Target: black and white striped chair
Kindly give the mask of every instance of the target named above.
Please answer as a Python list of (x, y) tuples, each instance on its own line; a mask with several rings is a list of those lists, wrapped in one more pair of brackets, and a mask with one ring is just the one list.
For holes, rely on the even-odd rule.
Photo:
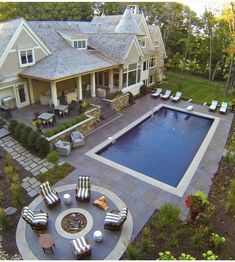
[(90, 182), (90, 178), (87, 176), (79, 176), (78, 181), (77, 188), (75, 189), (76, 193), (76, 199), (82, 201), (89, 201), (90, 197), (90, 186), (91, 188)]
[(57, 192), (53, 189), (51, 187), (48, 181), (39, 186), (41, 195), (42, 195), (46, 204), (49, 208), (51, 208), (55, 206), (59, 203), (60, 203), (60, 199)]
[(105, 219), (104, 227), (105, 229), (116, 230), (120, 230), (127, 217), (128, 212), (128, 208), (124, 207), (121, 211), (118, 211), (114, 210), (109, 213), (106, 214)]
[(48, 214), (40, 210), (37, 210), (33, 211), (27, 206), (25, 206), (22, 210), (22, 211), (21, 215), (24, 220), (30, 225), (33, 230), (44, 230), (47, 228), (48, 222)]
[(88, 241), (85, 237), (78, 237), (78, 238), (71, 241), (71, 244), (72, 250), (77, 259), (79, 259), (86, 256), (90, 255), (91, 253), (92, 248)]

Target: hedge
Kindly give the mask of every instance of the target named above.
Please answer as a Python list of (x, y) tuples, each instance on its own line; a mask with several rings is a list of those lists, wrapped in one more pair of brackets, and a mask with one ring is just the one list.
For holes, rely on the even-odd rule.
[(73, 126), (78, 123), (81, 122), (87, 118), (87, 116), (83, 114), (78, 116), (77, 116), (74, 118), (66, 121), (62, 124), (58, 126), (46, 131), (43, 136), (50, 137), (68, 128)]

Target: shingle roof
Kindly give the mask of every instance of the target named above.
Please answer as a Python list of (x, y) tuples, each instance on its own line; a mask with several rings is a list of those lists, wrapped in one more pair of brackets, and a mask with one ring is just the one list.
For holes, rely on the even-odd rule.
[(19, 74), (22, 76), (28, 76), (43, 79), (52, 80), (56, 80), (80, 74), (94, 70), (111, 67), (119, 64), (112, 61), (101, 54), (97, 51), (93, 50), (79, 50), (72, 48), (64, 48), (61, 52), (53, 54), (43, 59), (36, 64), (24, 70)]
[(70, 30), (60, 30), (57, 32), (71, 39), (83, 39), (88, 37), (87, 34), (77, 32), (79, 31), (72, 29)]
[(23, 18), (19, 18), (17, 19), (11, 20), (3, 22), (0, 22), (0, 57), (2, 56), (9, 43), (15, 32), (20, 25), (24, 20)]
[(116, 32), (114, 33), (124, 33), (129, 34), (144, 35), (140, 28), (139, 27), (134, 17), (130, 8), (126, 8), (126, 9), (114, 31)]
[(116, 61), (120, 63), (123, 63), (129, 49), (133, 40), (136, 36), (132, 34), (126, 35), (128, 34), (120, 34), (114, 33), (110, 34), (106, 33), (100, 33), (98, 34), (93, 34), (89, 36), (88, 41), (88, 45), (96, 49), (110, 57)]

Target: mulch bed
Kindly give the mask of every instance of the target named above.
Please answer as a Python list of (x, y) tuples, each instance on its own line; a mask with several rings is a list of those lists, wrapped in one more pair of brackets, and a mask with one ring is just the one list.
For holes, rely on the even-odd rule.
[[(32, 200), (26, 193), (26, 192), (22, 187), (22, 193), (20, 206), (18, 207), (17, 208), (17, 212), (9, 218), (9, 225), (6, 230), (5, 228), (2, 232), (2, 236), (3, 238), (2, 242), (3, 250), (5, 250), (8, 254), (13, 255), (17, 253), (18, 255), (18, 250), (16, 245), (15, 238), (16, 229), (21, 213), (22, 207), (29, 204)], [(8, 184), (6, 180), (6, 176), (4, 175), (0, 180), (0, 191), (3, 192), (3, 196), (1, 200), (1, 206), (2, 208), (6, 208), (12, 205), (11, 192)], [(22, 179), (28, 176), (32, 177), (31, 173), (27, 171), (20, 165), (15, 161), (14, 161), (17, 167), (18, 173), (22, 183)], [(0, 170), (3, 171), (6, 162), (7, 152), (1, 148), (0, 149)]]
[[(152, 241), (151, 247), (148, 251), (143, 251), (143, 241), (146, 237), (146, 231), (143, 229), (132, 243), (132, 246), (137, 249), (138, 254), (134, 259), (149, 260), (156, 260), (159, 256), (159, 252), (170, 251), (173, 256), (177, 259), (183, 252), (191, 255), (197, 259), (202, 259), (202, 253), (211, 250), (218, 256), (220, 260), (227, 260), (235, 259), (235, 251), (234, 247), (235, 239), (235, 215), (230, 215), (225, 212), (225, 204), (228, 190), (230, 189), (230, 180), (235, 177), (235, 164), (227, 161), (226, 159), (222, 159), (220, 163), (219, 168), (212, 179), (213, 183), (209, 192), (208, 199), (215, 207), (214, 213), (210, 219), (199, 219), (197, 225), (193, 225), (186, 223), (183, 221), (177, 221), (181, 232), (177, 239), (177, 242), (173, 243), (173, 239), (174, 237), (170, 231), (166, 228), (162, 230), (158, 230), (153, 226), (153, 222), (158, 212), (157, 209), (146, 225), (150, 231), (148, 235)], [(213, 247), (209, 239), (212, 232), (213, 232), (225, 237), (226, 241), (224, 245), (220, 250)], [(205, 228), (209, 228), (208, 232), (205, 232), (202, 238), (200, 247), (196, 247), (192, 242), (192, 238), (201, 226), (202, 232)], [(122, 259), (129, 259), (127, 252), (123, 255)], [(230, 138), (235, 126), (235, 120), (230, 132)]]

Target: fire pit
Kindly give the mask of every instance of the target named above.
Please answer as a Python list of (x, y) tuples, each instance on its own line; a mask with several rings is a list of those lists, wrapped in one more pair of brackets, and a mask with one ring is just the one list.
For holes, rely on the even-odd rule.
[(86, 217), (83, 214), (76, 212), (66, 215), (63, 219), (62, 218), (61, 225), (64, 231), (74, 234), (79, 232), (83, 230), (86, 227), (87, 223)]

